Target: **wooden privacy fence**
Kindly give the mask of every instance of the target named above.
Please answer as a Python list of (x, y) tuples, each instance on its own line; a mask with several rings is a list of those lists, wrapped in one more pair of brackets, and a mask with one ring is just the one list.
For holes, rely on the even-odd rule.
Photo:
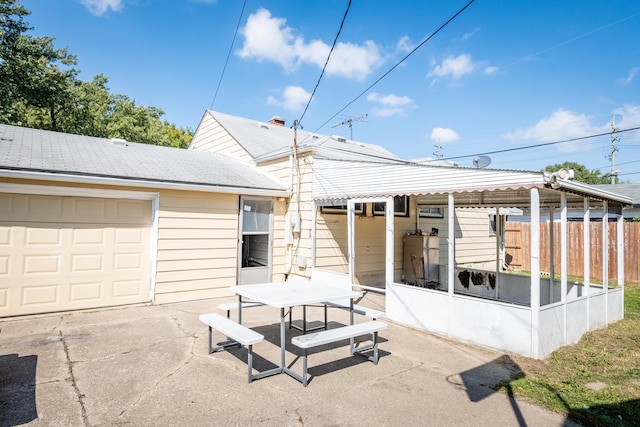
[[(510, 270), (530, 272), (531, 223), (524, 223), (507, 221), (505, 228), (505, 236), (506, 260)], [(625, 283), (640, 283), (640, 222), (624, 222), (624, 259), (625, 267), (624, 271)], [(568, 276), (583, 277), (584, 233), (584, 222), (567, 222), (568, 254)], [(593, 281), (601, 281), (603, 277), (603, 247), (602, 222), (590, 222), (590, 276)], [(608, 225), (609, 229), (608, 275), (611, 282), (617, 281), (617, 246), (616, 223), (611, 221)], [(550, 254), (549, 223), (544, 221), (540, 225), (540, 268), (542, 272), (549, 272)], [(560, 273), (560, 251), (561, 247), (560, 230), (561, 224), (557, 221), (554, 225), (554, 270), (556, 275)]]

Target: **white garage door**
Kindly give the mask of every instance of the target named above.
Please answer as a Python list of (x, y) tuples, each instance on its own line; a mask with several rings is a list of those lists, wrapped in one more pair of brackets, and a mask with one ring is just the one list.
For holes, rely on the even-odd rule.
[(150, 290), (150, 263), (151, 201), (138, 200), (0, 193), (0, 317), (7, 316), (120, 305), (148, 301)]

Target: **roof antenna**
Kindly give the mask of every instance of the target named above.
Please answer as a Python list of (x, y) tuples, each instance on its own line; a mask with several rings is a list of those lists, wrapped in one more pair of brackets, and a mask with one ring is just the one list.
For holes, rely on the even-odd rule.
[(367, 117), (369, 115), (367, 114), (363, 114), (355, 117), (351, 117), (339, 123), (337, 123), (331, 126), (331, 128), (334, 128), (343, 125), (348, 124), (350, 131), (350, 140), (354, 141), (353, 140), (352, 129), (352, 122), (355, 121), (360, 121)]

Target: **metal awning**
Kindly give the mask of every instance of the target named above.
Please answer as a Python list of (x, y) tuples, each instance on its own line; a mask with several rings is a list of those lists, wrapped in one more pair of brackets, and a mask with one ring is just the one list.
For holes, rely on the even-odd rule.
[(541, 172), (435, 166), (413, 163), (384, 163), (362, 162), (317, 159), (314, 163), (313, 197), (317, 204), (330, 200), (364, 199), (405, 195), (430, 196), (420, 198), (423, 205), (446, 206), (448, 194), (455, 194), (456, 205), (496, 207), (501, 206), (513, 207), (530, 205), (530, 188), (539, 188), (541, 206), (556, 205), (560, 202), (562, 192), (566, 195), (568, 205), (582, 206), (585, 197), (596, 202), (605, 201), (617, 205), (626, 205), (632, 202), (629, 197), (621, 195), (582, 183), (558, 178), (553, 174)]

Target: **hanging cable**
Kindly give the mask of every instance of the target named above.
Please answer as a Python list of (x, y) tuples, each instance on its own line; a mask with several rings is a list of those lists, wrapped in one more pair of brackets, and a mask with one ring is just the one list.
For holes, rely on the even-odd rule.
[(322, 70), (317, 82), (307, 103), (305, 108), (301, 116), (298, 120), (298, 124), (300, 124), (305, 115), (314, 96), (318, 87), (323, 76), (331, 56), (343, 27), (345, 21), (351, 5), (351, 0), (349, 1), (341, 23), (338, 31), (334, 39), (333, 43)]
[[(480, 153), (444, 158), (440, 160), (451, 160), (471, 157), (481, 155), (485, 155), (509, 152), (540, 147), (554, 145), (569, 142), (573, 142), (593, 138), (605, 136), (609, 136), (610, 132), (603, 133), (580, 137), (545, 143), (536, 144), (525, 146), (512, 148)], [(635, 127), (616, 131), (617, 133), (621, 133), (640, 129), (640, 127)]]
[(410, 52), (380, 77), (376, 80), (358, 95), (316, 129), (313, 134), (326, 125), (337, 116), (376, 85), (389, 74), (394, 70), (414, 53), (431, 39), (456, 18), (476, 0), (471, 0), (436, 30), (428, 36)]
[(244, 12), (246, 4), (246, 0), (244, 0), (240, 16), (239, 17), (234, 34), (223, 68), (220, 78), (218, 82), (214, 96), (209, 109), (212, 109), (214, 104), (225, 73), (226, 69), (235, 41), (241, 22)]

